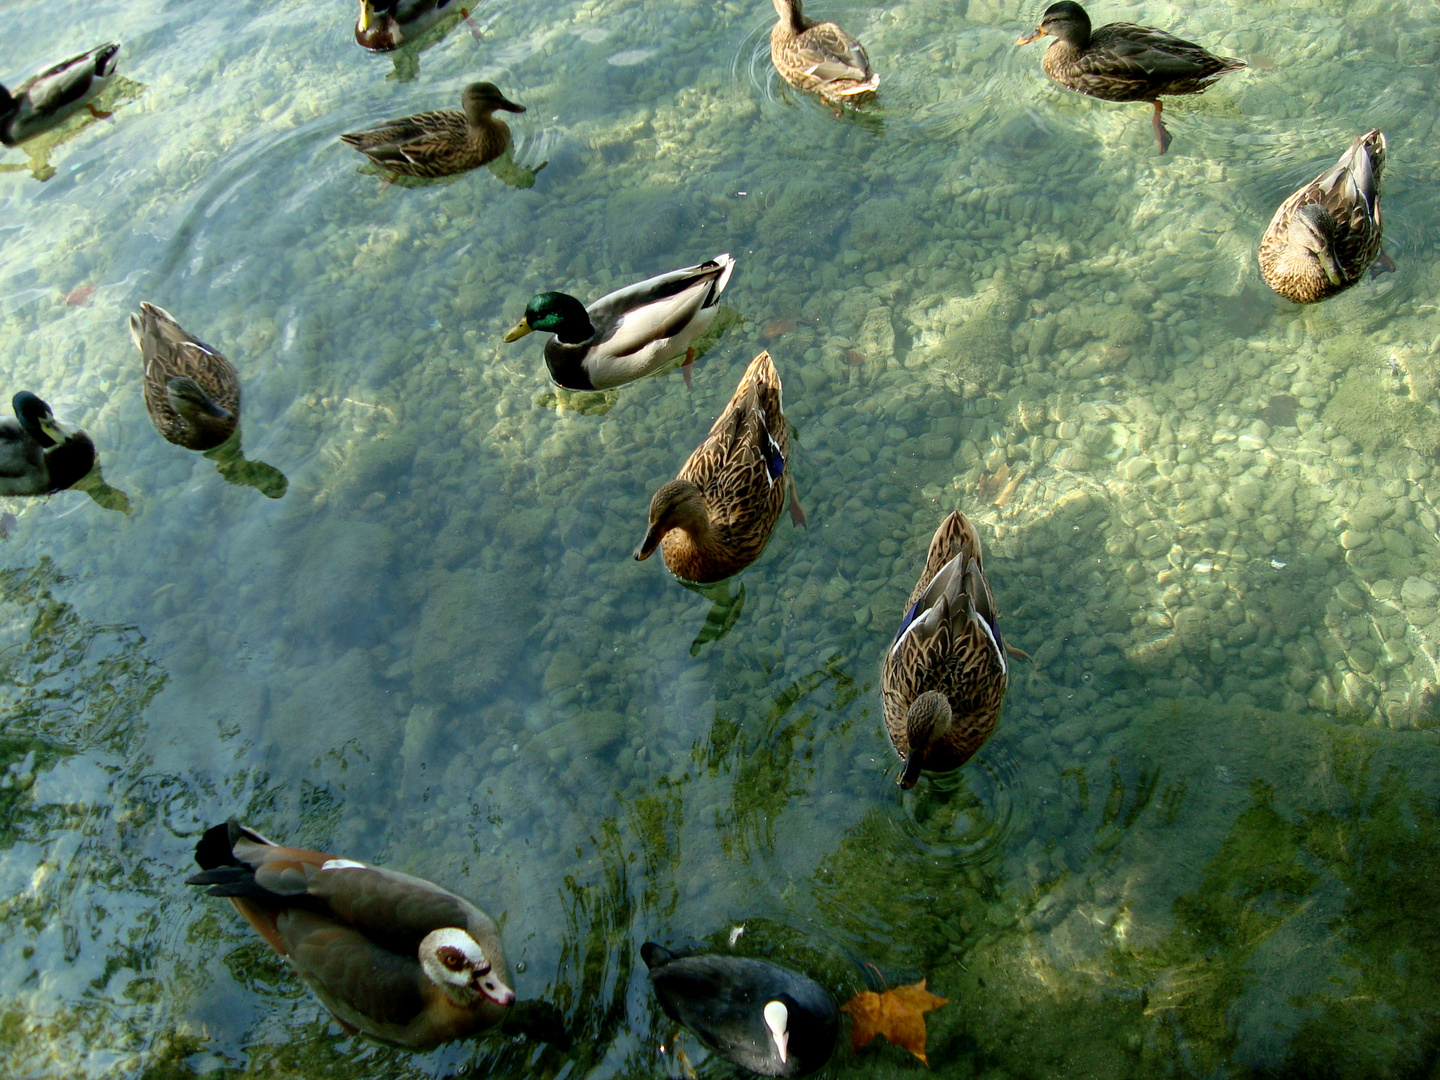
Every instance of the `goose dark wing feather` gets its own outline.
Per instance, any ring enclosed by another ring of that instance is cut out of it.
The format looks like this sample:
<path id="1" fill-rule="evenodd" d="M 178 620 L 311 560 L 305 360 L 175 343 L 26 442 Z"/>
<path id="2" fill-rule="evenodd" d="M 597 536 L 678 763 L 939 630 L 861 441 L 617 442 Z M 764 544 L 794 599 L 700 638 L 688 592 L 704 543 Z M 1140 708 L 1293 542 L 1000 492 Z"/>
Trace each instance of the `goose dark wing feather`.
<path id="1" fill-rule="evenodd" d="M 376 944 L 365 934 L 313 912 L 293 908 L 279 919 L 279 930 L 295 970 L 332 1010 L 336 1005 L 383 1025 L 405 1027 L 423 1011 L 426 1003 L 420 989 L 421 968 L 414 955 L 403 955 Z"/>

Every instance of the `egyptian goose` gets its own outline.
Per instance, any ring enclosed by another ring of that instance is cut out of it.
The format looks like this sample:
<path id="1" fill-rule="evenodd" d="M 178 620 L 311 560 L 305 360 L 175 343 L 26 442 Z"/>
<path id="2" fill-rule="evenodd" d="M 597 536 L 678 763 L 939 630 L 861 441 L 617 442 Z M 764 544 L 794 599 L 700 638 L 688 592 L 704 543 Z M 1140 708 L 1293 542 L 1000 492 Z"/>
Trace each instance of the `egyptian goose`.
<path id="1" fill-rule="evenodd" d="M 232 820 L 206 830 L 194 854 L 202 870 L 186 883 L 205 886 L 208 894 L 228 897 L 240 913 L 277 952 L 289 960 L 297 973 L 346 1029 L 419 1051 L 490 1029 L 500 1023 L 515 998 L 495 921 L 463 898 L 426 880 L 325 853 L 279 846 Z"/>

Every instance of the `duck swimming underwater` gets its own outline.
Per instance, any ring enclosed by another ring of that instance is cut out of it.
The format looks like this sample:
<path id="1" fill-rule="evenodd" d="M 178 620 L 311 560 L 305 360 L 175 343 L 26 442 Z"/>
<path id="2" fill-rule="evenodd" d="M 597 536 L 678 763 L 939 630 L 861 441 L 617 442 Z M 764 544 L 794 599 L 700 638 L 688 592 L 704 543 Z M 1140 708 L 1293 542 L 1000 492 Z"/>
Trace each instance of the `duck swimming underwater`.
<path id="1" fill-rule="evenodd" d="M 1047 35 L 1057 38 L 1044 53 L 1043 68 L 1051 80 L 1078 92 L 1113 102 L 1148 101 L 1154 105 L 1152 120 L 1161 155 L 1167 152 L 1172 138 L 1163 123 L 1160 96 L 1202 93 L 1222 76 L 1247 66 L 1244 60 L 1213 55 L 1199 45 L 1174 36 L 1162 30 L 1128 23 L 1112 23 L 1092 31 L 1089 15 L 1077 2 L 1062 0 L 1046 8 L 1039 27 L 1032 34 L 1017 41 L 1020 46 Z"/>

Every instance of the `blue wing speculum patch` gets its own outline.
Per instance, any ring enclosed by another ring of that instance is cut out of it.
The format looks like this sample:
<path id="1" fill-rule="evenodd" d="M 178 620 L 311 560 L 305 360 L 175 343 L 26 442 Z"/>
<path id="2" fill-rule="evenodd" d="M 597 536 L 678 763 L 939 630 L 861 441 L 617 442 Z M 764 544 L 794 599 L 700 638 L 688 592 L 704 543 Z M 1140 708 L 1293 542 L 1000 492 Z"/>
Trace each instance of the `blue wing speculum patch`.
<path id="1" fill-rule="evenodd" d="M 765 438 L 763 446 L 763 453 L 769 478 L 772 484 L 783 474 L 787 463 L 780 448 L 767 429 L 765 429 Z"/>

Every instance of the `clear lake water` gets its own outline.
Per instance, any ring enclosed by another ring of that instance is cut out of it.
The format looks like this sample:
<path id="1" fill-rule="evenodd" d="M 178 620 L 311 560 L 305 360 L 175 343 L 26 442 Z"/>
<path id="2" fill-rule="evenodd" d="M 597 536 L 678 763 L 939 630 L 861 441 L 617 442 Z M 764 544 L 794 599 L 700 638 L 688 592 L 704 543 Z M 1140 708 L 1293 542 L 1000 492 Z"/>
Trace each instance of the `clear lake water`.
<path id="1" fill-rule="evenodd" d="M 108 120 L 79 116 L 39 146 L 0 152 L 0 373 L 93 437 L 108 486 L 5 501 L 0 557 L 0 1053 L 19 1078 L 679 1077 L 638 951 L 644 940 L 772 958 L 816 977 L 837 997 L 923 979 L 950 1003 L 927 1015 L 929 1071 L 944 1078 L 1440 1076 L 1440 49 L 1433 5 L 1382 0 L 1090 5 L 1095 20 L 1155 24 L 1253 65 L 1202 96 L 1167 100 L 1171 153 L 1157 157 L 1147 107 L 1084 99 L 1044 78 L 1040 43 L 1016 49 L 1043 9 L 985 0 L 814 0 L 806 9 L 862 39 L 882 80 L 875 105 L 843 116 L 781 84 L 768 61 L 769 0 L 479 0 L 466 22 L 400 56 L 369 55 L 355 44 L 350 3 L 15 0 L 0 6 L 0 80 L 112 39 L 124 42 Z M 199 833 L 231 815 L 280 840 L 386 865 L 448 884 L 500 919 L 519 998 L 551 1005 L 549 1033 L 503 1031 L 417 1055 L 349 1036 L 228 905 L 183 885 Z M 881 718 L 878 669 L 937 523 L 957 506 L 977 522 L 1006 635 L 1034 659 L 1015 663 L 1001 726 L 969 766 L 902 793 Z M 654 489 L 675 474 L 762 347 L 782 373 L 808 530 L 782 520 L 762 558 L 732 583 L 745 601 L 726 636 L 694 646 L 711 603 L 632 554 Z M 685 382 L 673 371 L 596 396 L 556 392 L 534 338 L 500 343 L 532 294 L 553 287 L 583 298 L 723 252 L 735 255 L 730 324 Z M 1261 281 L 1254 252 L 1275 207 L 1371 126 L 1385 131 L 1384 244 L 1396 267 L 1309 309 L 1278 299 Z M 143 299 L 160 305 L 234 361 L 244 382 L 243 451 L 289 480 L 280 499 L 156 435 L 125 320 Z M 373 121 L 449 106 L 471 80 L 489 79 L 529 111 L 510 118 L 518 164 L 543 167 L 526 189 L 483 169 L 434 185 L 387 184 L 337 137 Z M 823 1077 L 920 1076 L 920 1062 L 881 1041 L 853 1053 L 844 1037 Z M 736 1074 L 681 1038 L 701 1077 Z"/>

